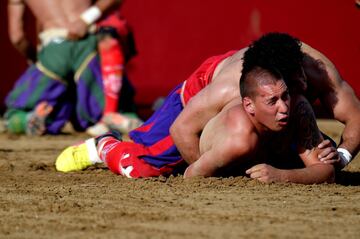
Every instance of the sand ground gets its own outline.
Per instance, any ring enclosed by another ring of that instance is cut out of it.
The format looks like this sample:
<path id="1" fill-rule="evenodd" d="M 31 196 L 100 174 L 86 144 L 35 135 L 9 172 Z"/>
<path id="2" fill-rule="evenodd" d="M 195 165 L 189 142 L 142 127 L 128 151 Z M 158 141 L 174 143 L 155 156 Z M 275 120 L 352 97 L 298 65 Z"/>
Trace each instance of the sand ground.
<path id="1" fill-rule="evenodd" d="M 103 167 L 95 167 L 86 171 L 64 174 L 55 171 L 54 162 L 57 155 L 67 146 L 87 138 L 86 134 L 73 134 L 57 136 L 31 137 L 0 134 L 0 238 L 182 238 L 330 238 L 360 238 L 360 155 L 337 176 L 337 183 L 316 185 L 276 184 L 262 184 L 244 177 L 216 178 L 199 178 L 184 180 L 181 176 L 165 178 L 158 178 L 134 180 L 116 176 Z M 335 139 L 339 139 L 342 126 L 331 121 L 318 121 L 322 130 Z"/>

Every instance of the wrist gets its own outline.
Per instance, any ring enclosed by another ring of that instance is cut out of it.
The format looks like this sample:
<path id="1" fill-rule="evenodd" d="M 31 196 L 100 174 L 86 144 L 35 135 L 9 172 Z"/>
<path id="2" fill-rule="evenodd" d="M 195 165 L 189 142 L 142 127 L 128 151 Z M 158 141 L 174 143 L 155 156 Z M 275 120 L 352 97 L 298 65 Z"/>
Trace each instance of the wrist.
<path id="1" fill-rule="evenodd" d="M 279 172 L 279 176 L 280 182 L 286 183 L 291 181 L 290 180 L 288 176 L 288 172 L 287 170 L 279 169 L 278 168 Z"/>
<path id="2" fill-rule="evenodd" d="M 349 163 L 351 162 L 352 158 L 352 156 L 349 151 L 344 148 L 337 148 L 338 153 L 340 157 L 340 164 L 343 168 L 344 167 Z"/>
<path id="3" fill-rule="evenodd" d="M 102 14 L 100 9 L 96 6 L 91 6 L 91 7 L 84 11 L 80 16 L 81 19 L 88 25 L 90 25 L 97 21 L 101 16 Z"/>

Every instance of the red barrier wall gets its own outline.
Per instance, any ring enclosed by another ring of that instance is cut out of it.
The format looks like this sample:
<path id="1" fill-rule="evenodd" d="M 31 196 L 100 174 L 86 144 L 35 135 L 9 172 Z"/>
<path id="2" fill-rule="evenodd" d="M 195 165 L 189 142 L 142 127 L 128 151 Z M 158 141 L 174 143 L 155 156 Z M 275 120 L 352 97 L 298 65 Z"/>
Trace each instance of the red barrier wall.
<path id="1" fill-rule="evenodd" d="M 239 49 L 246 46 L 254 39 L 264 33 L 271 31 L 287 32 L 299 38 L 325 54 L 337 67 L 341 75 L 353 86 L 358 96 L 360 95 L 360 82 L 357 78 L 360 74 L 359 60 L 360 52 L 360 33 L 358 25 L 360 21 L 360 9 L 356 8 L 353 0 L 316 0 L 291 1 L 283 0 L 225 0 L 221 1 L 209 0 L 184 0 L 180 1 L 158 0 L 127 0 L 124 4 L 122 11 L 133 27 L 139 53 L 129 66 L 129 75 L 137 90 L 136 102 L 142 105 L 149 105 L 159 96 L 166 95 L 171 88 L 188 77 L 203 60 L 210 56 L 223 53 L 231 49 Z M 24 68 L 23 62 L 10 46 L 7 41 L 4 29 L 4 1 L 0 1 L 1 7 L 1 40 L 0 44 L 2 55 L 2 72 L 6 72 L 1 79 L 1 101 L 7 91 Z"/>

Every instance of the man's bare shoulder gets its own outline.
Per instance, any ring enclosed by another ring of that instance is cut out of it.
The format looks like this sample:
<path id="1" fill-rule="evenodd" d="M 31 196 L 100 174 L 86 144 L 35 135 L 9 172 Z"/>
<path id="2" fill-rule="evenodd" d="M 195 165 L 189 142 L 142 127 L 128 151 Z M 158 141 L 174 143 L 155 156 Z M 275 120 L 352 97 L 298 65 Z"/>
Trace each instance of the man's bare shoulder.
<path id="1" fill-rule="evenodd" d="M 302 43 L 302 50 L 305 54 L 304 63 L 304 70 L 307 76 L 309 81 L 314 85 L 319 84 L 319 87 L 327 83 L 336 86 L 341 83 L 342 80 L 336 68 L 332 62 L 323 54 L 319 51 L 313 48 L 305 43 Z"/>
<path id="2" fill-rule="evenodd" d="M 257 132 L 252 122 L 246 113 L 241 103 L 238 103 L 228 108 L 225 108 L 224 113 L 224 124 L 228 133 L 228 137 L 232 142 L 236 144 L 241 142 L 240 145 L 244 146 L 244 142 L 249 143 L 253 142 L 253 140 L 257 139 Z"/>
<path id="3" fill-rule="evenodd" d="M 226 109 L 222 112 L 223 116 L 223 120 L 221 122 L 224 128 L 223 132 L 218 132 L 224 134 L 223 139 L 221 145 L 223 153 L 232 159 L 237 159 L 241 158 L 246 157 L 254 153 L 258 145 L 259 140 L 257 132 L 252 122 L 247 115 L 241 103 L 232 106 Z"/>
<path id="4" fill-rule="evenodd" d="M 234 54 L 230 56 L 225 59 L 217 66 L 213 75 L 213 81 L 228 81 L 237 82 L 237 84 L 240 78 L 242 69 L 243 60 L 242 60 L 244 53 L 245 52 L 247 48 L 243 48 Z"/>
<path id="5" fill-rule="evenodd" d="M 209 121 L 207 125 L 203 129 L 200 140 L 201 144 L 201 148 L 207 150 L 215 145 L 216 147 L 219 142 L 222 142 L 221 146 L 223 151 L 229 149 L 232 151 L 246 151 L 256 144 L 257 135 L 255 129 L 253 125 L 246 114 L 241 104 L 238 99 L 231 102 L 217 115 Z"/>
<path id="6" fill-rule="evenodd" d="M 259 142 L 259 137 L 255 128 L 252 122 L 247 115 L 241 104 L 229 108 L 226 112 L 224 125 L 225 125 L 227 133 L 227 137 L 224 141 L 224 150 L 233 158 L 241 158 L 248 157 L 256 152 Z"/>

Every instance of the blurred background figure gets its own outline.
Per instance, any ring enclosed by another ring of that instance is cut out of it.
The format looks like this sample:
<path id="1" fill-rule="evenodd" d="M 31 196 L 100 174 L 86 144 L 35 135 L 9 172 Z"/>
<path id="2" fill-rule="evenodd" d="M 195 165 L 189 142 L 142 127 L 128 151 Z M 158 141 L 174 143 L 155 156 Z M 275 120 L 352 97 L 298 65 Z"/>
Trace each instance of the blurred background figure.
<path id="1" fill-rule="evenodd" d="M 26 72 L 22 75 L 6 98 L 5 122 L 7 130 L 11 133 L 26 133 L 30 135 L 53 134 L 59 134 L 66 122 L 70 121 L 75 130 L 82 131 L 95 124 L 101 119 L 104 112 L 117 112 L 119 106 L 113 101 L 118 99 L 114 94 L 119 94 L 120 89 L 128 89 L 128 94 L 123 94 L 124 97 L 129 97 L 129 101 L 124 101 L 124 111 L 135 112 L 133 103 L 134 89 L 123 76 L 124 61 L 135 54 L 134 43 L 125 43 L 132 46 L 132 51 L 128 51 L 126 58 L 119 43 L 121 39 L 105 41 L 107 33 L 101 29 L 107 29 L 111 24 L 124 34 L 130 36 L 129 31 L 125 32 L 126 26 L 125 22 L 117 28 L 116 21 L 102 23 L 99 33 L 100 37 L 99 47 L 104 55 L 101 68 L 97 52 L 98 42 L 95 24 L 101 17 L 111 13 L 115 16 L 121 2 L 116 0 L 104 0 L 92 1 L 88 0 L 74 1 L 67 0 L 61 1 L 39 0 L 8 0 L 9 33 L 10 39 L 15 48 L 25 56 L 30 65 Z M 36 18 L 41 42 L 38 52 L 27 40 L 24 28 L 23 16 L 27 6 Z M 124 116 L 126 122 L 130 121 Z M 102 72 L 105 76 L 103 81 Z M 127 123 L 127 128 L 131 124 Z M 118 80 L 114 80 L 117 76 Z M 112 90 L 112 94 L 108 93 Z M 123 121 L 120 125 L 124 125 Z"/>
<path id="2" fill-rule="evenodd" d="M 110 129 L 116 129 L 123 133 L 127 133 L 131 130 L 139 126 L 142 122 L 136 113 L 136 107 L 134 101 L 135 92 L 133 87 L 127 77 L 126 72 L 126 63 L 137 54 L 133 33 L 127 22 L 120 14 L 121 1 L 116 8 L 97 24 L 98 46 L 100 56 L 101 68 L 103 79 L 105 102 L 104 110 L 102 119 L 94 126 L 88 128 L 87 133 L 93 136 L 97 136 L 107 132 Z"/>

